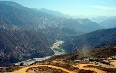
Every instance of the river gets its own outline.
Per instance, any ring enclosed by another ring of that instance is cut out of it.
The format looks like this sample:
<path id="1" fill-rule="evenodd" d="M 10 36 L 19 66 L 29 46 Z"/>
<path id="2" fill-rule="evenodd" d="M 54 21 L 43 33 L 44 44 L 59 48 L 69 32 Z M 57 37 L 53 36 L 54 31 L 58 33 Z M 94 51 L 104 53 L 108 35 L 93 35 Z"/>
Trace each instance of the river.
<path id="1" fill-rule="evenodd" d="M 56 42 L 50 47 L 54 52 L 55 54 L 53 55 L 60 55 L 65 53 L 65 52 L 61 47 L 61 46 L 64 42 L 65 41 L 56 40 Z M 27 66 L 37 61 L 41 61 L 49 58 L 52 56 L 45 56 L 47 57 L 39 58 L 35 58 L 24 61 L 22 61 L 14 64 L 16 65 L 20 65 L 22 63 L 26 66 Z"/>

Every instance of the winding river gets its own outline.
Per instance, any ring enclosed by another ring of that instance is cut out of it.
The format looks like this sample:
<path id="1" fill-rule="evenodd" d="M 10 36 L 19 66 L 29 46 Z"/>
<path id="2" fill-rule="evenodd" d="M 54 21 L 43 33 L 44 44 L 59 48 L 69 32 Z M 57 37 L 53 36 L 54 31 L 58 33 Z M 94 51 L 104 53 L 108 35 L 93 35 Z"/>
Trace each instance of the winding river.
<path id="1" fill-rule="evenodd" d="M 65 41 L 56 40 L 56 42 L 50 47 L 54 52 L 55 54 L 53 55 L 60 55 L 65 53 L 65 51 L 60 47 L 64 42 Z M 22 61 L 14 64 L 17 65 L 21 65 L 19 64 L 23 63 L 23 65 L 27 66 L 37 61 L 41 61 L 49 58 L 52 56 L 45 56 L 47 57 L 39 58 L 35 58 L 24 61 Z"/>

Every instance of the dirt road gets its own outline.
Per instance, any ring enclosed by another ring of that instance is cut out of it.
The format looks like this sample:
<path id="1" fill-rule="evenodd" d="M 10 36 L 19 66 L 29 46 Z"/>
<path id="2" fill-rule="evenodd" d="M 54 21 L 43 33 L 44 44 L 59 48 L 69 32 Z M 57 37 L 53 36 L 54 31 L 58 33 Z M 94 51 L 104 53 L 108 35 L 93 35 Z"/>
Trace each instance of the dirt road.
<path id="1" fill-rule="evenodd" d="M 55 66 L 49 65 L 33 65 L 31 66 L 25 67 L 20 69 L 20 70 L 12 72 L 13 73 L 28 73 L 25 71 L 29 68 L 34 67 L 38 67 L 45 66 L 53 68 L 62 70 L 69 73 L 76 73 L 71 71 L 70 71 L 64 68 Z"/>

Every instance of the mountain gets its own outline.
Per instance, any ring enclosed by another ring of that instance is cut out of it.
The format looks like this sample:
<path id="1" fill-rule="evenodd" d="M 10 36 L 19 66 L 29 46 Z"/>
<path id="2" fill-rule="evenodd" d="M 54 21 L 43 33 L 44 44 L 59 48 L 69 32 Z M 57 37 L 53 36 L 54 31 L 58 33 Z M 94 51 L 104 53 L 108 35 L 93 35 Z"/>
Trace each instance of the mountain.
<path id="1" fill-rule="evenodd" d="M 0 18 L 1 16 L 0 20 L 1 24 L 0 27 L 9 28 L 13 28 L 11 27 L 15 28 L 15 27 L 27 29 L 37 29 L 40 24 L 42 26 L 44 20 L 50 17 L 49 16 L 49 15 L 44 13 L 33 10 L 29 8 L 27 8 L 13 2 L 5 2 L 7 1 L 0 3 Z M 50 16 L 51 18 L 53 17 L 51 16 Z M 8 3 L 10 4 L 5 4 Z"/>
<path id="2" fill-rule="evenodd" d="M 72 30 L 65 28 L 61 29 L 63 28 L 48 28 L 40 30 L 43 31 L 44 34 L 49 35 L 47 36 L 53 39 L 62 40 L 64 41 L 73 36 L 77 36 L 85 33 L 81 32 L 76 32 Z M 51 34 L 52 34 L 52 35 L 51 36 Z"/>
<path id="3" fill-rule="evenodd" d="M 0 18 L 1 16 L 0 21 L 1 25 L 0 26 L 1 28 L 12 29 L 12 28 L 15 29 L 15 28 L 18 29 L 16 28 L 27 29 L 31 29 L 35 30 L 47 28 L 56 28 L 56 27 L 64 29 L 62 28 L 68 28 L 69 30 L 69 27 L 72 31 L 72 28 L 75 32 L 90 32 L 96 30 L 101 29 L 101 26 L 98 24 L 94 22 L 92 22 L 88 19 L 74 19 L 62 17 L 59 17 L 51 15 L 53 13 L 49 14 L 48 12 L 48 15 L 46 11 L 46 13 L 41 11 L 39 11 L 29 8 L 24 7 L 16 3 L 12 2 L 6 2 L 4 1 L 0 3 Z M 71 28 L 70 26 L 71 24 Z M 80 30 L 77 30 L 78 29 Z M 82 28 L 82 31 L 81 30 Z"/>
<path id="4" fill-rule="evenodd" d="M 55 24 L 54 19 L 52 22 L 53 16 L 49 15 L 45 13 L 33 10 L 32 9 L 21 6 L 21 5 L 14 2 L 6 1 L 0 1 L 0 39 L 0 62 L 9 62 L 13 63 L 16 62 L 33 58 L 42 57 L 47 56 L 55 54 L 54 53 L 50 47 L 51 47 L 54 41 L 55 40 L 51 37 L 48 36 L 52 33 L 48 34 L 43 30 L 45 27 L 55 27 Z"/>
<path id="5" fill-rule="evenodd" d="M 43 12 L 47 14 L 48 14 L 59 17 L 64 17 L 68 19 L 66 19 L 60 23 L 59 22 L 60 27 L 65 28 L 66 28 L 76 31 L 86 32 L 90 32 L 96 30 L 104 28 L 95 22 L 93 22 L 86 18 L 87 19 L 73 19 L 70 17 L 67 18 L 67 16 L 70 16 L 65 14 L 64 14 L 58 11 L 54 11 L 43 8 L 41 9 L 35 9 L 35 10 Z M 71 24 L 72 26 L 73 27 L 70 26 Z M 92 27 L 93 27 L 93 28 L 92 29 Z"/>
<path id="6" fill-rule="evenodd" d="M 102 16 L 98 16 L 96 17 L 91 17 L 90 20 L 94 22 L 100 23 L 109 19 L 113 17 Z"/>
<path id="7" fill-rule="evenodd" d="M 39 9 L 33 8 L 34 10 L 44 12 L 44 13 L 52 15 L 58 17 L 64 17 L 69 18 L 72 17 L 68 15 L 60 12 L 58 11 L 54 11 L 43 8 Z"/>
<path id="8" fill-rule="evenodd" d="M 42 17 L 43 18 L 48 17 L 49 19 L 49 15 L 41 12 L 35 11 L 31 9 L 21 6 L 21 5 L 14 2 L 8 1 L 0 1 L 0 39 L 1 37 L 0 42 L 0 62 L 10 62 L 12 63 L 28 59 L 38 57 L 42 57 L 50 55 L 53 55 L 54 53 L 50 48 L 54 41 L 51 39 L 45 34 L 41 31 L 37 30 L 37 25 L 42 23 L 43 21 Z M 51 16 L 50 16 L 51 18 L 53 17 Z M 47 54 L 46 52 L 47 50 Z"/>
<path id="9" fill-rule="evenodd" d="M 101 26 L 95 22 L 93 22 L 88 19 L 67 19 L 65 20 L 61 23 L 59 24 L 63 25 L 61 27 L 70 29 L 76 31 L 85 32 L 86 33 L 91 32 L 97 30 L 102 29 L 102 26 Z"/>
<path id="10" fill-rule="evenodd" d="M 92 49 L 93 48 L 107 46 L 112 45 L 116 45 L 116 28 L 111 28 L 113 29 L 105 29 L 99 30 L 89 33 L 75 37 L 74 37 L 66 42 L 64 44 L 63 48 L 68 52 L 72 52 L 76 50 L 83 49 Z"/>
<path id="11" fill-rule="evenodd" d="M 0 5 L 6 5 L 18 8 L 22 8 L 23 6 L 15 2 L 9 1 L 0 1 Z"/>
<path id="12" fill-rule="evenodd" d="M 111 28 L 116 26 L 115 25 L 114 26 L 115 20 L 114 18 L 110 20 L 105 21 L 99 25 L 98 23 L 94 22 L 89 19 L 77 19 L 67 18 L 67 15 L 61 13 L 56 11 L 53 11 L 45 9 L 34 9 L 25 7 L 17 3 L 9 1 L 0 1 L 0 72 L 11 72 L 18 73 L 16 72 L 22 73 L 22 71 L 31 72 L 36 72 L 40 73 L 44 72 L 49 73 L 96 73 L 97 71 L 91 68 L 93 67 L 101 71 L 100 72 L 100 73 L 105 72 L 109 73 L 113 73 L 116 72 L 116 68 L 115 62 L 116 58 L 114 58 L 116 54 L 116 28 Z M 62 51 L 66 53 L 68 54 L 57 55 L 54 55 L 54 53 L 61 53 Z M 107 25 L 109 25 L 106 27 L 111 29 L 102 29 Z M 108 57 L 112 58 L 112 60 L 107 59 Z M 28 62 L 32 62 L 29 64 L 24 64 Z M 49 56 L 53 56 L 48 59 L 47 59 Z M 40 58 L 41 58 L 42 61 L 40 63 Z M 113 24 L 110 27 L 109 24 Z M 25 67 L 24 65 L 29 65 Z M 45 59 L 44 62 L 42 59 Z M 30 64 L 34 63 L 31 66 Z M 85 69 L 88 68 L 87 70 Z"/>
<path id="13" fill-rule="evenodd" d="M 116 26 L 116 16 L 101 16 L 97 17 L 91 18 L 91 21 L 97 22 L 98 24 L 107 29 L 110 28 L 115 28 Z"/>
<path id="14" fill-rule="evenodd" d="M 100 25 L 104 26 L 106 28 L 115 28 L 116 26 L 116 17 L 111 17 L 113 18 L 110 18 L 100 23 Z"/>
<path id="15" fill-rule="evenodd" d="M 15 62 L 16 62 L 32 58 L 42 57 L 50 55 L 52 55 L 55 53 L 49 48 L 51 47 L 51 43 L 53 43 L 52 39 L 51 39 L 44 34 L 40 32 L 31 31 L 27 30 L 10 30 L 0 29 L 0 39 L 1 37 L 0 42 L 0 61 L 7 62 L 7 61 L 12 63 Z"/>
<path id="16" fill-rule="evenodd" d="M 55 54 L 54 53 L 50 48 L 51 46 L 54 42 L 55 41 L 59 39 L 60 40 L 66 41 L 68 37 L 69 40 L 71 36 L 72 37 L 76 36 L 93 31 L 100 29 L 101 29 L 101 26 L 98 24 L 89 20 L 90 19 L 74 19 L 62 17 L 54 16 L 50 14 L 44 13 L 46 12 L 39 11 L 29 8 L 23 6 L 17 3 L 9 1 L 0 1 L 0 37 L 3 39 L 0 39 L 0 57 L 1 57 L 0 61 L 4 62 L 6 61 L 13 62 L 17 62 L 23 60 L 30 59 L 28 58 L 41 57 L 51 55 Z"/>

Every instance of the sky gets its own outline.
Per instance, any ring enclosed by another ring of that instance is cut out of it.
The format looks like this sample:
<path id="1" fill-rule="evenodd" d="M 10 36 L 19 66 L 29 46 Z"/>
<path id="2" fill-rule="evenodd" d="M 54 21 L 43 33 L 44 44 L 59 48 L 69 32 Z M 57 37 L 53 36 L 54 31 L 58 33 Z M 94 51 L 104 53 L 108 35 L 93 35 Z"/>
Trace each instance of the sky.
<path id="1" fill-rule="evenodd" d="M 40 9 L 41 8 L 45 8 L 50 10 L 59 11 L 63 13 L 68 14 L 74 16 L 116 16 L 116 0 L 0 0 L 1 1 L 13 1 L 18 3 L 26 7 L 32 8 L 36 8 Z"/>

